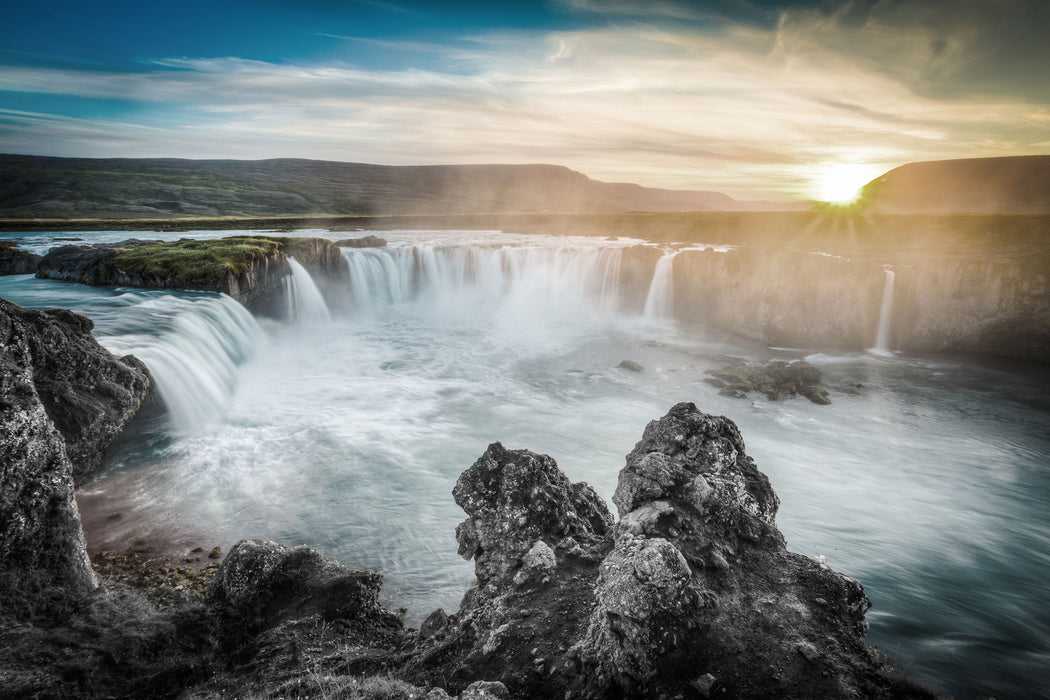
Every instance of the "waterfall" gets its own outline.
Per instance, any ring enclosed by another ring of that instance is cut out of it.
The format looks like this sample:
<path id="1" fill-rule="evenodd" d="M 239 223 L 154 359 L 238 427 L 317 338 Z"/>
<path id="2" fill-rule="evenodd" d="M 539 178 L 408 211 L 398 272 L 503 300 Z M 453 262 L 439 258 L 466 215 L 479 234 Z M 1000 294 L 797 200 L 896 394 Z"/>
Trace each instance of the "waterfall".
<path id="1" fill-rule="evenodd" d="M 237 366 L 245 360 L 262 336 L 262 331 L 253 317 L 242 305 L 225 295 L 189 299 L 168 295 L 140 303 L 140 310 L 166 322 L 160 333 L 130 333 L 101 337 L 99 342 L 116 355 L 134 354 L 149 367 L 159 394 L 167 407 L 174 427 L 181 432 L 196 430 L 213 423 L 221 417 L 236 386 Z"/>
<path id="2" fill-rule="evenodd" d="M 679 251 L 668 251 L 657 261 L 644 307 L 643 315 L 647 318 L 668 318 L 672 316 L 674 299 L 673 294 L 673 260 Z"/>
<path id="3" fill-rule="evenodd" d="M 890 328 L 892 319 L 895 273 L 890 269 L 886 269 L 883 295 L 881 304 L 875 344 L 871 351 L 875 354 L 888 356 L 892 355 L 889 345 L 890 337 Z"/>
<path id="4" fill-rule="evenodd" d="M 453 246 L 420 244 L 408 246 L 367 249 L 344 249 L 343 253 L 349 264 L 351 306 L 358 315 L 380 316 L 393 307 L 411 304 L 431 306 L 443 315 L 468 314 L 535 316 L 549 314 L 562 316 L 574 313 L 615 313 L 619 307 L 620 265 L 622 251 L 618 248 L 491 245 Z"/>
<path id="5" fill-rule="evenodd" d="M 295 321 L 324 321 L 330 319 L 330 314 L 324 299 L 317 286 L 307 270 L 293 258 L 289 256 L 288 261 L 291 273 L 283 279 L 284 289 L 288 305 L 288 317 Z"/>

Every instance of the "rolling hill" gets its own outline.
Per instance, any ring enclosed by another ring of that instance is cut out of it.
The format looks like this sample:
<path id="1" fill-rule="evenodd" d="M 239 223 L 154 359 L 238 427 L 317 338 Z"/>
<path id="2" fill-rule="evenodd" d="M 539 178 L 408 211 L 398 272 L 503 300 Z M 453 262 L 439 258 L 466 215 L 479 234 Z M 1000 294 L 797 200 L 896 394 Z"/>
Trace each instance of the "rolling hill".
<path id="1" fill-rule="evenodd" d="M 1010 157 L 918 162 L 895 168 L 866 185 L 862 195 L 875 213 L 904 214 L 979 213 L 1041 214 L 1050 212 L 1050 156 L 1020 156 Z"/>
<path id="2" fill-rule="evenodd" d="M 477 165 L 387 166 L 297 159 L 239 160 L 127 159 L 82 159 L 0 154 L 0 218 L 101 218 L 248 217 L 315 215 L 452 214 L 558 212 L 610 213 L 636 211 L 744 211 L 775 208 L 766 203 L 740 202 L 722 193 L 645 188 L 635 184 L 598 182 L 560 165 Z"/>

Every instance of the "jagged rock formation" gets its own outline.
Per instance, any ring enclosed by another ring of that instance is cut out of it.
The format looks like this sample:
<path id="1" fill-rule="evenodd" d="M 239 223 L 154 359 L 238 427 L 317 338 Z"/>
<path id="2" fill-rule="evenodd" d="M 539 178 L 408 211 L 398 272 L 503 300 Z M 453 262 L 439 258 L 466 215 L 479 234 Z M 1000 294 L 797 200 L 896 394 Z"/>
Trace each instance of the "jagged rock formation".
<path id="1" fill-rule="evenodd" d="M 257 236 L 204 240 L 183 239 L 175 242 L 131 239 L 112 244 L 62 246 L 51 249 L 39 264 L 36 276 L 87 284 L 178 289 L 190 289 L 226 293 L 252 310 L 261 313 L 274 313 L 280 296 L 281 281 L 291 273 L 287 259 L 293 257 L 318 278 L 322 286 L 345 282 L 350 270 L 338 248 L 326 239 Z"/>
<path id="2" fill-rule="evenodd" d="M 442 674 L 456 685 L 481 677 L 502 681 L 515 697 L 633 697 L 930 697 L 925 691 L 888 676 L 864 644 L 864 613 L 870 605 L 858 583 L 811 559 L 788 552 L 773 522 L 778 502 L 769 482 L 746 454 L 737 426 L 727 419 L 704 414 L 691 404 L 678 404 L 663 419 L 651 423 L 627 459 L 614 499 L 621 517 L 615 527 L 601 502 L 585 484 L 570 484 L 546 456 L 494 446 L 457 482 L 456 498 L 471 517 L 456 530 L 463 555 L 475 557 L 478 585 L 466 593 L 459 613 L 425 624 L 408 677 L 426 679 Z"/>
<path id="3" fill-rule="evenodd" d="M 0 275 L 34 274 L 43 256 L 17 249 L 17 243 L 10 241 L 0 241 Z"/>
<path id="4" fill-rule="evenodd" d="M 95 585 L 73 496 L 74 481 L 81 481 L 98 468 L 105 447 L 133 415 L 152 387 L 146 366 L 132 356 L 116 359 L 94 340 L 91 320 L 64 310 L 30 311 L 0 299 L 0 552 L 2 562 L 0 591 L 42 584 L 73 593 L 85 593 Z"/>
<path id="5" fill-rule="evenodd" d="M 178 589 L 148 600 L 128 592 L 96 590 L 72 496 L 74 462 L 97 460 L 97 445 L 79 431 L 61 431 L 52 415 L 75 414 L 91 397 L 124 408 L 107 415 L 124 416 L 148 390 L 147 376 L 136 360 L 111 358 L 90 341 L 90 322 L 69 312 L 34 313 L 0 301 L 1 464 L 0 517 L 0 697 L 181 697 L 188 698 L 316 696 L 362 698 L 397 697 L 474 700 L 538 697 L 931 698 L 927 692 L 887 673 L 864 644 L 866 599 L 860 584 L 809 558 L 788 552 L 774 521 L 778 501 L 768 481 L 748 456 L 735 424 L 682 403 L 648 427 L 628 458 L 614 496 L 619 523 L 589 485 L 570 482 L 550 457 L 493 444 L 458 480 L 453 495 L 468 517 L 455 531 L 461 555 L 474 559 L 477 580 L 454 615 L 435 610 L 418 631 L 404 629 L 399 618 L 378 604 L 381 576 L 332 563 L 312 549 L 252 540 L 241 541 L 222 562 L 203 600 Z M 93 424 L 95 432 L 113 434 L 122 419 L 110 417 Z"/>

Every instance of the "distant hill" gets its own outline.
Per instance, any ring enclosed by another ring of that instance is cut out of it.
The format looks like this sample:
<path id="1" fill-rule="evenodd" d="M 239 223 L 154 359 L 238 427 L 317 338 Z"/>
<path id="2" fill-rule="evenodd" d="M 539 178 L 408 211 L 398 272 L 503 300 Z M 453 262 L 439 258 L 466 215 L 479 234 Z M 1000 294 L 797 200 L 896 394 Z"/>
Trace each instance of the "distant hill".
<path id="1" fill-rule="evenodd" d="M 80 159 L 0 154 L 0 218 L 153 218 L 176 217 L 251 217 L 307 215 L 453 214 L 554 212 L 587 213 L 769 210 L 777 205 L 741 202 L 721 193 L 647 188 L 634 184 L 598 182 L 560 165 L 480 165 L 386 166 L 297 159 L 239 160 L 127 159 Z"/>
<path id="2" fill-rule="evenodd" d="M 870 201 L 872 210 L 879 213 L 901 214 L 922 213 L 1000 213 L 1033 214 L 1050 213 L 1050 156 L 1022 156 L 1014 157 L 951 160 L 910 163 L 892 170 L 869 183 L 863 190 L 863 197 Z"/>

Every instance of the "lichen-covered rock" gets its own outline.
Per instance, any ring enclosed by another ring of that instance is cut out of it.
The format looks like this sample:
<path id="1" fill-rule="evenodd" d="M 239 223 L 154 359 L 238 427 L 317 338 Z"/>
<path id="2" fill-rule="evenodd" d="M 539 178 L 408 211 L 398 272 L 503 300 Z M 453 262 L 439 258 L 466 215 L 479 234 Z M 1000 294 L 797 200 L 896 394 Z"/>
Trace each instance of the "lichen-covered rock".
<path id="1" fill-rule="evenodd" d="M 583 697 L 673 694 L 717 686 L 729 697 L 871 697 L 924 696 L 924 691 L 890 680 L 863 643 L 865 612 L 870 605 L 858 583 L 809 558 L 788 552 L 773 523 L 778 501 L 768 481 L 745 453 L 743 441 L 733 421 L 701 413 L 693 404 L 680 404 L 647 427 L 642 439 L 628 456 L 614 499 L 622 516 L 615 533 L 616 547 L 602 565 L 587 637 L 572 648 L 583 671 L 572 688 Z"/>
<path id="2" fill-rule="evenodd" d="M 95 585 L 73 496 L 74 482 L 97 469 L 105 447 L 133 415 L 152 385 L 148 372 L 135 357 L 115 358 L 94 340 L 91 320 L 63 310 L 44 312 L 27 310 L 0 298 L 0 573 L 12 589 L 31 579 L 75 593 L 92 589 Z"/>
<path id="3" fill-rule="evenodd" d="M 454 500 L 470 517 L 458 526 L 456 533 L 460 554 L 466 558 L 474 558 L 479 587 L 484 588 L 492 579 L 499 583 L 509 579 L 522 564 L 523 558 L 540 540 L 551 546 L 571 536 L 577 544 L 594 542 L 606 538 L 612 526 L 612 519 L 604 503 L 588 484 L 570 482 L 551 457 L 524 450 L 508 450 L 499 443 L 493 443 L 478 461 L 461 475 L 453 491 Z"/>
<path id="4" fill-rule="evenodd" d="M 613 529 L 603 503 L 587 489 L 569 483 L 549 457 L 494 445 L 459 479 L 455 498 L 471 517 L 456 531 L 463 554 L 474 557 L 478 586 L 469 590 L 458 613 L 428 622 L 403 670 L 409 680 L 460 691 L 476 680 L 501 681 L 513 697 L 721 697 L 746 698 L 873 697 L 933 697 L 924 690 L 887 674 L 863 642 L 868 601 L 858 583 L 809 558 L 788 552 L 774 521 L 778 501 L 767 479 L 746 454 L 743 441 L 733 421 L 701 413 L 693 404 L 678 404 L 662 419 L 652 422 L 627 458 L 614 499 L 622 517 Z"/>

